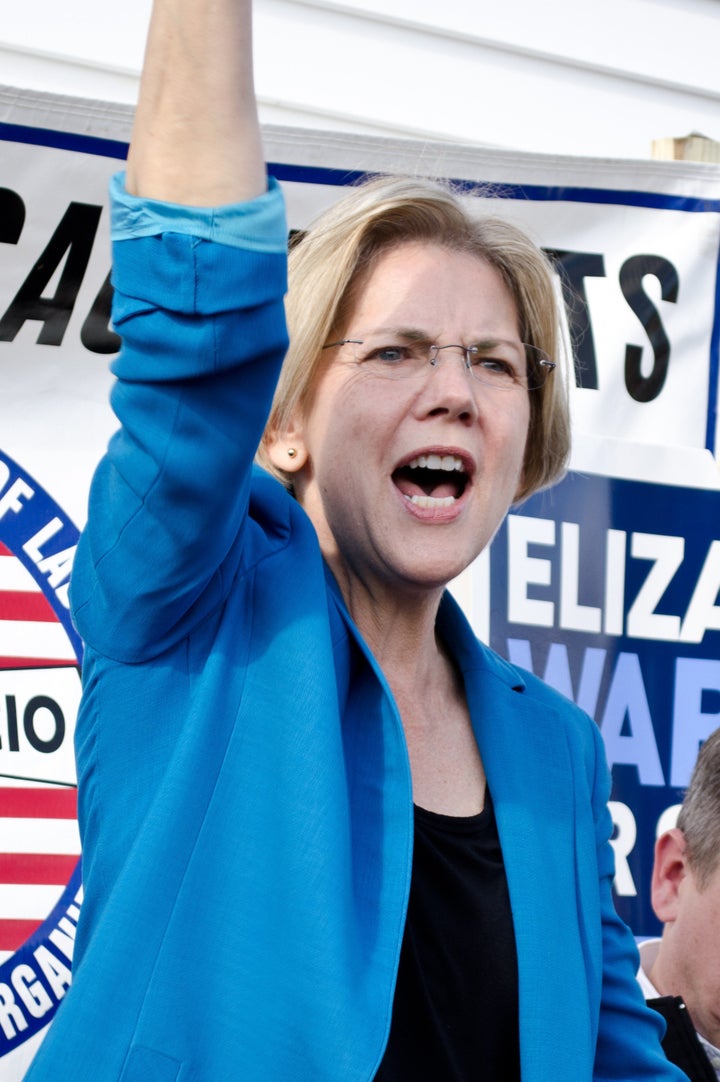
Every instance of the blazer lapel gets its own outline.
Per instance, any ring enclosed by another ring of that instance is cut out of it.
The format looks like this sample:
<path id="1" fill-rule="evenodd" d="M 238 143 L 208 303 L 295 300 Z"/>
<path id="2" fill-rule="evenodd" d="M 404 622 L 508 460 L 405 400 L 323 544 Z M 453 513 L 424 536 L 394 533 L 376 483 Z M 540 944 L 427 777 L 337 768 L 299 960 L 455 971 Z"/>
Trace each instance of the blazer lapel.
<path id="1" fill-rule="evenodd" d="M 455 601 L 446 593 L 438 615 L 438 629 L 463 674 L 471 718 L 493 800 L 510 895 L 518 959 L 521 1067 L 523 1082 L 573 1082 L 592 1075 L 594 1037 L 588 1004 L 588 977 L 583 938 L 578 931 L 582 902 L 577 881 L 575 781 L 561 699 L 554 708 L 527 691 L 521 672 L 481 645 Z M 338 596 L 339 613 L 376 676 L 383 693 L 384 709 L 393 702 L 385 680 Z M 394 716 L 389 728 L 400 737 L 400 719 Z M 399 802 L 411 809 L 411 797 L 404 791 Z M 399 758 L 407 771 L 406 758 L 397 748 Z"/>
<path id="2" fill-rule="evenodd" d="M 443 602 L 440 627 L 462 671 L 473 725 L 494 804 L 513 913 L 519 977 L 522 1082 L 532 1082 L 552 1076 L 554 1082 L 577 1082 L 592 1041 L 589 1013 L 582 1008 L 582 996 L 586 996 L 587 976 L 581 941 L 577 935 L 577 887 L 575 863 L 575 824 L 572 762 L 566 738 L 566 724 L 558 711 L 539 704 L 526 690 L 522 674 L 480 645 L 458 609 Z M 573 1010 L 572 997 L 579 997 L 578 1010 Z"/>

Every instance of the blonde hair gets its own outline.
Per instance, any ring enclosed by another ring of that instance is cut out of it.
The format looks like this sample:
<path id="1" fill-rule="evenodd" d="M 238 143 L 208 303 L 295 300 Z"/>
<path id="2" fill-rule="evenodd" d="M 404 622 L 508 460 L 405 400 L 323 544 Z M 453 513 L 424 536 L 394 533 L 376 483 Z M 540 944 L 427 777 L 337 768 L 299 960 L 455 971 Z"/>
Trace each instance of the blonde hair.
<path id="1" fill-rule="evenodd" d="M 290 345 L 281 373 L 266 429 L 258 453 L 258 462 L 290 487 L 292 477 L 272 466 L 267 449 L 273 437 L 284 433 L 293 414 L 307 410 L 322 357 L 322 347 L 341 333 L 353 307 L 356 293 L 382 252 L 408 242 L 425 242 L 474 255 L 497 269 L 517 306 L 520 336 L 525 343 L 539 347 L 553 359 L 558 360 L 558 314 L 552 267 L 543 253 L 519 228 L 496 216 L 477 216 L 482 200 L 463 200 L 448 184 L 408 177 L 391 177 L 370 181 L 352 190 L 327 210 L 290 251 L 287 309 Z M 530 392 L 531 416 L 525 455 L 523 486 L 517 497 L 522 500 L 561 477 L 569 454 L 569 423 L 566 382 L 557 371 L 540 389 Z"/>

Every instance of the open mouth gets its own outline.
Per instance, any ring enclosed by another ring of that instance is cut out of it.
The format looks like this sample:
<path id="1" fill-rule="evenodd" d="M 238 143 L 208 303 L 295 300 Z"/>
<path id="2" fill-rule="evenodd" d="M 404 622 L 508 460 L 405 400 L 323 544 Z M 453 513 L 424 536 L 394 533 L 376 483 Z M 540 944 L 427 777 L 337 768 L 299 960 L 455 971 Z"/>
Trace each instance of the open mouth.
<path id="1" fill-rule="evenodd" d="M 431 453 L 419 455 L 394 471 L 393 481 L 404 497 L 418 507 L 432 509 L 450 506 L 463 495 L 468 481 L 468 475 L 462 459 L 452 454 L 443 455 Z"/>

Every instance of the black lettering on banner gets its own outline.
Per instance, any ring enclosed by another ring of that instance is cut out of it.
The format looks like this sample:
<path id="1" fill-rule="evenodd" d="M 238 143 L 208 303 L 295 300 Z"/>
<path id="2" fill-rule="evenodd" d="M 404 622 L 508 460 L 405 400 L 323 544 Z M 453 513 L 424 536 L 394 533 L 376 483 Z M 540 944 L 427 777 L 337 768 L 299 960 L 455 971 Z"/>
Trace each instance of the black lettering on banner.
<path id="1" fill-rule="evenodd" d="M 17 244 L 21 234 L 25 219 L 25 208 L 22 198 L 13 190 L 5 188 L 0 188 L 0 243 Z"/>
<path id="2" fill-rule="evenodd" d="M 102 209 L 100 206 L 71 202 L 51 239 L 0 321 L 0 341 L 12 341 L 27 320 L 40 320 L 43 324 L 37 339 L 38 344 L 60 345 L 72 313 L 89 260 Z M 67 254 L 55 295 L 51 297 L 43 297 L 42 292 Z"/>
<path id="3" fill-rule="evenodd" d="M 642 363 L 643 347 L 627 344 L 625 358 L 625 381 L 628 392 L 635 401 L 645 403 L 654 400 L 661 392 L 667 376 L 671 350 L 670 343 L 656 307 L 643 290 L 643 277 L 650 275 L 660 281 L 662 301 L 676 303 L 679 290 L 679 277 L 675 266 L 666 258 L 656 255 L 644 254 L 628 258 L 621 267 L 619 278 L 621 290 L 627 302 L 640 321 L 647 335 L 654 354 L 654 364 L 649 374 L 644 377 L 641 367 Z"/>
<path id="4" fill-rule="evenodd" d="M 543 249 L 553 262 L 560 277 L 572 341 L 576 386 L 589 389 L 599 389 L 596 355 L 584 279 L 591 277 L 606 277 L 604 258 L 601 253 L 576 252 L 558 249 Z"/>
<path id="5" fill-rule="evenodd" d="M 65 734 L 65 720 L 61 708 L 54 700 L 46 696 L 38 695 L 29 700 L 23 713 L 23 726 L 27 740 L 34 750 L 45 753 L 50 754 L 58 750 L 62 744 Z M 35 730 L 35 716 L 40 709 L 49 710 L 55 722 L 55 732 L 47 739 L 42 739 Z"/>
<path id="6" fill-rule="evenodd" d="M 83 324 L 81 331 L 81 342 L 89 351 L 100 354 L 108 354 L 118 352 L 121 342 L 120 336 L 115 333 L 110 327 L 113 290 L 109 272 Z"/>
<path id="7" fill-rule="evenodd" d="M 17 710 L 15 696 L 5 696 L 7 717 L 8 739 L 8 750 L 14 752 L 18 752 L 20 747 L 19 742 Z"/>

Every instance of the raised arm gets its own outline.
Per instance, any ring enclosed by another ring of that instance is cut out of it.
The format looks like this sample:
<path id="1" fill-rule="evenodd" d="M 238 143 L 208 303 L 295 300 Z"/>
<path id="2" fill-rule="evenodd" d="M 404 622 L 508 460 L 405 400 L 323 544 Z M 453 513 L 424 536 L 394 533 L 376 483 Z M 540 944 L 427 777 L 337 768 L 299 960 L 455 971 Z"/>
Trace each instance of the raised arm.
<path id="1" fill-rule="evenodd" d="M 250 0 L 155 0 L 124 191 L 120 176 L 112 183 L 113 322 L 122 339 L 111 400 L 120 425 L 92 479 L 87 526 L 78 546 L 71 585 L 73 617 L 88 649 L 121 661 L 139 661 L 158 654 L 188 635 L 219 607 L 247 561 L 253 458 L 264 426 L 287 343 L 283 298 L 286 288 L 287 231 L 280 189 L 266 178 L 252 79 Z"/>
<path id="2" fill-rule="evenodd" d="M 143 197 L 194 206 L 215 206 L 253 198 L 265 190 L 266 183 L 253 81 L 251 0 L 154 0 L 125 183 L 129 192 Z"/>

